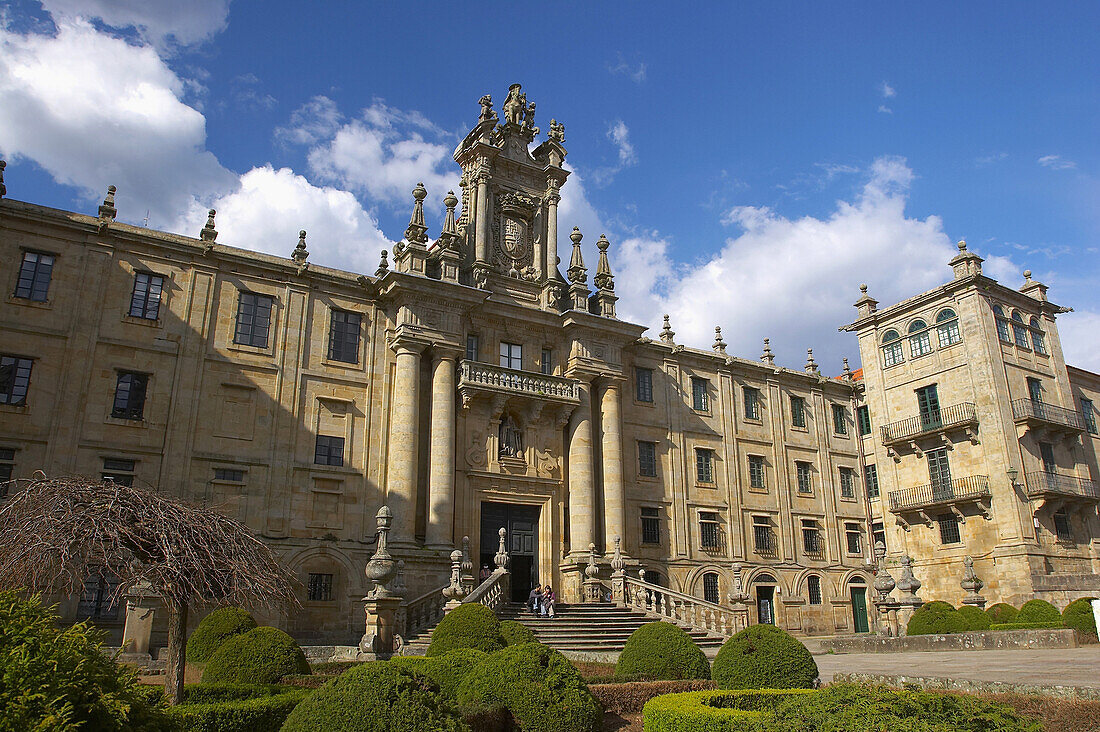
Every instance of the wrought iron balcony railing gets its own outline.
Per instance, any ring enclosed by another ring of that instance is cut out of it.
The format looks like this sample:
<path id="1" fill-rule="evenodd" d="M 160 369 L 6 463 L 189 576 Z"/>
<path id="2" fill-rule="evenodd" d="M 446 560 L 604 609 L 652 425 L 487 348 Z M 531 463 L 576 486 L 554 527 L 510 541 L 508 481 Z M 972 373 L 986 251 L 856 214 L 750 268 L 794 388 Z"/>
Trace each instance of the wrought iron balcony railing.
<path id="1" fill-rule="evenodd" d="M 983 475 L 974 475 L 915 487 L 889 492 L 889 503 L 891 512 L 915 511 L 938 505 L 945 505 L 963 501 L 972 501 L 991 497 L 988 477 Z"/>
<path id="2" fill-rule="evenodd" d="M 579 402 L 578 383 L 572 379 L 507 368 L 490 364 L 464 360 L 460 366 L 459 389 L 471 388 L 512 393 L 562 401 Z"/>
<path id="3" fill-rule="evenodd" d="M 1079 412 L 1027 398 L 1023 398 L 1012 401 L 1013 417 L 1016 422 L 1035 421 L 1083 432 L 1085 428 L 1082 416 Z"/>
<path id="4" fill-rule="evenodd" d="M 977 427 L 978 421 L 976 409 L 974 403 L 961 403 L 938 409 L 927 415 L 916 416 L 880 427 L 882 443 L 887 445 L 950 429 L 972 425 Z"/>
<path id="5" fill-rule="evenodd" d="M 1100 501 L 1100 486 L 1097 482 L 1087 478 L 1045 471 L 1028 472 L 1025 477 L 1025 485 L 1028 498 L 1041 498 L 1047 496 L 1081 498 Z"/>

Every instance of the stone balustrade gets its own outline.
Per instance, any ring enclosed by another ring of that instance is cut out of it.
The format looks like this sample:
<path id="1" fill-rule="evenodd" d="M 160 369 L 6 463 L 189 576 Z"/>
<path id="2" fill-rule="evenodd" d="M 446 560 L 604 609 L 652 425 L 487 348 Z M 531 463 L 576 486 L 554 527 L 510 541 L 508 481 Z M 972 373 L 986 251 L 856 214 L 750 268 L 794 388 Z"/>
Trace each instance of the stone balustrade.
<path id="1" fill-rule="evenodd" d="M 625 581 L 625 597 L 619 604 L 656 616 L 675 624 L 728 639 L 746 626 L 747 618 L 744 610 L 739 611 L 735 609 L 708 602 L 692 596 L 626 576 Z"/>
<path id="2" fill-rule="evenodd" d="M 399 621 L 399 633 L 404 637 L 410 637 L 422 629 L 430 627 L 439 621 L 445 614 L 444 607 L 446 599 L 442 592 L 450 585 L 445 585 L 431 590 L 403 604 L 399 612 L 403 613 L 404 617 L 403 628 Z"/>
<path id="3" fill-rule="evenodd" d="M 578 383 L 572 379 L 508 368 L 485 363 L 463 360 L 460 365 L 459 391 L 464 393 L 473 390 L 479 390 L 517 394 L 546 399 L 575 403 L 579 401 Z"/>

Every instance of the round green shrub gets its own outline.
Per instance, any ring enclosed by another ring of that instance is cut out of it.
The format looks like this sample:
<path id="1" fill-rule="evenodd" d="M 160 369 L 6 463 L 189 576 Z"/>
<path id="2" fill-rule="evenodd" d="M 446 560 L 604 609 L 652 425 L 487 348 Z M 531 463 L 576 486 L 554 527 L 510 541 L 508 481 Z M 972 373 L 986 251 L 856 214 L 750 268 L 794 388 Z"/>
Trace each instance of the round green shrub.
<path id="1" fill-rule="evenodd" d="M 461 684 L 469 673 L 488 656 L 485 652 L 469 648 L 452 650 L 442 655 L 432 657 L 400 656 L 389 660 L 391 665 L 428 676 L 438 685 L 442 693 L 452 700 L 456 698 Z"/>
<path id="2" fill-rule="evenodd" d="M 458 713 L 448 702 L 436 683 L 423 674 L 403 668 L 392 662 L 381 661 L 365 663 L 351 669 L 317 689 L 296 706 L 281 728 L 281 732 L 419 732 L 423 730 L 437 730 L 441 732 L 463 732 L 467 729 Z"/>
<path id="3" fill-rule="evenodd" d="M 959 616 L 954 607 L 948 603 L 940 601 L 927 602 L 919 608 L 910 619 L 906 631 L 907 635 L 948 634 L 966 632 L 968 628 L 965 620 Z"/>
<path id="4" fill-rule="evenodd" d="M 224 642 L 231 637 L 245 633 L 257 627 L 256 621 L 247 611 L 236 607 L 226 607 L 213 611 L 202 620 L 188 639 L 186 647 L 188 662 L 205 663 Z"/>
<path id="5" fill-rule="evenodd" d="M 720 689 L 775 689 L 812 688 L 818 676 L 818 668 L 811 654 L 802 643 L 784 631 L 770 624 L 757 624 L 744 629 L 728 640 L 719 651 L 712 666 L 712 677 Z"/>
<path id="6" fill-rule="evenodd" d="M 449 651 L 461 648 L 473 648 L 488 653 L 503 649 L 506 644 L 501 634 L 501 624 L 491 609 L 478 603 L 470 603 L 461 605 L 448 613 L 432 632 L 431 639 L 426 655 L 430 656 L 441 655 Z"/>
<path id="7" fill-rule="evenodd" d="M 203 684 L 274 684 L 287 675 L 309 675 L 311 671 L 304 655 L 297 643 L 283 631 L 270 627 L 259 627 L 242 634 L 231 637 L 214 653 L 205 667 L 202 678 Z"/>
<path id="8" fill-rule="evenodd" d="M 1092 608 L 1091 601 L 1098 598 L 1089 597 L 1073 600 L 1062 612 L 1063 625 L 1068 628 L 1072 628 L 1080 632 L 1097 636 L 1097 628 L 1094 614 Z"/>
<path id="9" fill-rule="evenodd" d="M 467 715 L 483 710 L 506 709 L 519 729 L 531 732 L 546 730 L 561 732 L 599 732 L 602 724 L 602 711 L 599 704 L 589 691 L 577 669 L 559 652 L 537 642 L 508 647 L 490 655 L 468 674 L 459 692 L 458 703 Z"/>
<path id="10" fill-rule="evenodd" d="M 984 610 L 992 624 L 996 624 L 1015 623 L 1019 611 L 1012 605 L 1005 603 L 997 603 Z"/>
<path id="11" fill-rule="evenodd" d="M 673 624 L 659 621 L 645 624 L 632 633 L 619 657 L 616 667 L 616 676 L 637 676 L 655 680 L 706 679 L 710 677 L 710 665 L 704 653 L 684 630 Z"/>
<path id="12" fill-rule="evenodd" d="M 1033 599 L 1024 603 L 1019 612 L 1014 622 L 1019 623 L 1038 623 L 1042 622 L 1051 623 L 1060 623 L 1063 618 L 1055 606 L 1045 600 L 1037 599 Z"/>
<path id="13" fill-rule="evenodd" d="M 507 620 L 501 622 L 500 627 L 501 635 L 507 645 L 517 645 L 523 643 L 528 643 L 539 642 L 534 632 L 524 625 L 516 621 Z"/>
<path id="14" fill-rule="evenodd" d="M 958 608 L 956 612 L 968 631 L 978 631 L 989 630 L 992 624 L 987 614 L 979 607 L 965 605 Z"/>

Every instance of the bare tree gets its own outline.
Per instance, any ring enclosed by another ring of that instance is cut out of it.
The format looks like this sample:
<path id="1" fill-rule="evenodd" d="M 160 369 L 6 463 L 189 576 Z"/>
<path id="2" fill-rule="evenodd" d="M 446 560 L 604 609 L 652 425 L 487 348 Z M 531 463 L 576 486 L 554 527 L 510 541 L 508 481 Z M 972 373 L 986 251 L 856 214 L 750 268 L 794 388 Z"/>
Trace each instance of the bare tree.
<path id="1" fill-rule="evenodd" d="M 101 572 L 118 578 L 111 600 L 118 603 L 128 587 L 143 581 L 160 594 L 168 613 L 168 646 L 166 689 L 174 704 L 182 700 L 186 654 L 186 626 L 189 605 L 196 602 L 229 603 L 274 610 L 296 602 L 293 577 L 280 566 L 272 550 L 255 537 L 246 525 L 214 511 L 193 506 L 150 490 L 81 478 L 23 479 L 0 508 L 0 587 L 71 593 L 80 591 L 86 578 Z"/>

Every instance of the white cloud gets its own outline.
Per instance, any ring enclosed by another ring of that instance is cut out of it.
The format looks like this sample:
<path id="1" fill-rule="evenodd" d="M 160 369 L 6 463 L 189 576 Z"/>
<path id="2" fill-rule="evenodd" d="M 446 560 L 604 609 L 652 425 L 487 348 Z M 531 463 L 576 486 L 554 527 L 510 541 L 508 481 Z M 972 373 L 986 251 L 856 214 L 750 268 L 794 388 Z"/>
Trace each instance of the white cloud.
<path id="1" fill-rule="evenodd" d="M 880 105 L 877 111 L 880 113 L 889 114 L 893 114 L 893 110 L 885 105 Z"/>
<path id="2" fill-rule="evenodd" d="M 625 123 L 621 120 L 616 120 L 608 129 L 607 136 L 616 146 L 618 150 L 618 159 L 620 167 L 631 165 L 637 163 L 637 156 L 633 147 L 629 139 L 629 129 Z"/>
<path id="3" fill-rule="evenodd" d="M 1037 161 L 1039 165 L 1045 167 L 1056 170 L 1073 169 L 1077 167 L 1076 162 L 1064 159 L 1060 155 L 1050 154 L 1039 157 Z"/>
<path id="4" fill-rule="evenodd" d="M 896 96 L 896 91 L 887 81 L 883 81 L 880 88 L 881 93 L 884 98 L 892 98 Z"/>
<path id="5" fill-rule="evenodd" d="M 275 139 L 285 144 L 313 145 L 330 138 L 335 134 L 343 120 L 343 116 L 334 100 L 319 94 L 291 113 L 289 124 L 275 128 Z"/>
<path id="6" fill-rule="evenodd" d="M 1060 316 L 1058 320 L 1058 329 L 1066 363 L 1084 369 L 1100 373 L 1100 339 L 1096 338 L 1100 330 L 1100 312 L 1092 310 L 1081 310 Z"/>
<path id="7" fill-rule="evenodd" d="M 208 39 L 227 27 L 229 0 L 190 0 L 183 2 L 176 0 L 42 0 L 43 7 L 59 22 L 67 23 L 77 19 L 98 19 L 108 26 L 117 29 L 132 29 L 143 39 L 163 50 L 175 45 L 191 45 Z"/>
<path id="8" fill-rule="evenodd" d="M 261 90 L 261 81 L 254 73 L 247 73 L 230 79 L 230 96 L 237 107 L 247 111 L 257 111 L 273 108 L 277 103 L 277 98 Z"/>
<path id="9" fill-rule="evenodd" d="M 639 62 L 635 64 L 628 64 L 620 52 L 616 64 L 608 64 L 608 70 L 613 75 L 623 75 L 630 79 L 637 84 L 640 84 L 646 80 L 647 68 L 645 62 Z"/>

